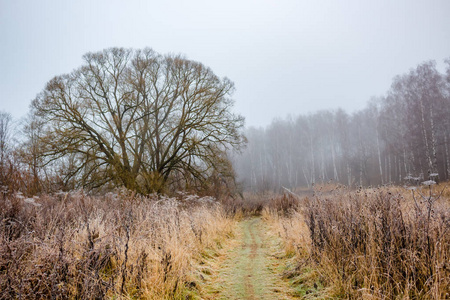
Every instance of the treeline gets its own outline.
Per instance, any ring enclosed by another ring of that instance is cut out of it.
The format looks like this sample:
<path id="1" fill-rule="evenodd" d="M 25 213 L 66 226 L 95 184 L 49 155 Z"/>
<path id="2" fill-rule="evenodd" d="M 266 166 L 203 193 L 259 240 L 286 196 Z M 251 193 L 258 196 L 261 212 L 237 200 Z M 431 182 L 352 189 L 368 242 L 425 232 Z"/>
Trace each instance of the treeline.
<path id="1" fill-rule="evenodd" d="M 432 179 L 436 181 L 449 179 L 450 157 L 450 60 L 446 60 L 446 74 L 439 72 L 434 61 L 424 62 L 405 74 L 396 76 L 389 91 L 382 97 L 372 99 L 364 110 L 349 114 L 341 109 L 333 111 L 320 111 L 312 114 L 275 120 L 266 128 L 248 128 L 246 133 L 248 145 L 244 153 L 235 159 L 238 176 L 248 190 L 258 191 L 271 189 L 277 190 L 283 187 L 293 188 L 303 186 L 310 187 L 317 183 L 332 181 L 352 186 L 365 186 L 407 182 L 415 183 Z"/>

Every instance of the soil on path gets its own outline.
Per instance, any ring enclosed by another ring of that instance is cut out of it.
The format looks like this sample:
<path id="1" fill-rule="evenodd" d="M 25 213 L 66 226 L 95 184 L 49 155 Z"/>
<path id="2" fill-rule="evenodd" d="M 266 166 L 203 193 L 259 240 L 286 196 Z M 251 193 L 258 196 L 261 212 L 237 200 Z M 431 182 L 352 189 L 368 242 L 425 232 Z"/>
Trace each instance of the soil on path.
<path id="1" fill-rule="evenodd" d="M 293 294 L 288 282 L 284 281 L 281 277 L 281 273 L 284 267 L 280 248 L 280 241 L 273 235 L 271 235 L 267 225 L 259 218 L 253 218 L 241 221 L 238 225 L 237 235 L 235 240 L 225 249 L 225 253 L 219 258 L 217 263 L 213 269 L 215 270 L 209 290 L 212 294 L 211 299 L 292 299 L 291 295 Z"/>

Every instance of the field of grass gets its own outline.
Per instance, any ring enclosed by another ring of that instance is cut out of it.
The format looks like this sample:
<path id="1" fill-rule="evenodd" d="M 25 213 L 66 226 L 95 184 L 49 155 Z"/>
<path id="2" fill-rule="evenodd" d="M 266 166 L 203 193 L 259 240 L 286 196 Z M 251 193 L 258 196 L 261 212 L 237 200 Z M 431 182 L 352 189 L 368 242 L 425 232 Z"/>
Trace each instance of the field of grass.
<path id="1" fill-rule="evenodd" d="M 20 195 L 1 199 L 0 226 L 0 299 L 63 299 L 67 298 L 86 299 L 117 298 L 130 299 L 184 299 L 194 285 L 192 274 L 195 262 L 202 252 L 219 247 L 221 242 L 233 232 L 232 219 L 225 216 L 223 209 L 209 198 L 200 198 L 193 196 L 181 196 L 177 199 L 160 197 L 143 198 L 125 193 L 111 194 L 101 197 L 91 197 L 79 192 L 37 198 L 25 198 Z"/>
<path id="2" fill-rule="evenodd" d="M 275 209 L 265 209 L 263 215 L 277 230 L 279 235 L 283 237 L 286 252 L 295 255 L 297 262 L 286 274 L 305 299 L 315 298 L 364 299 L 450 299 L 450 192 L 442 185 L 432 187 L 425 187 L 414 190 L 398 188 L 361 189 L 353 192 L 339 185 L 327 190 L 317 189 L 314 196 L 305 198 L 300 200 L 291 195 L 282 197 L 291 201 L 298 201 L 298 209 L 291 210 L 289 214 L 281 214 Z"/>
<path id="3" fill-rule="evenodd" d="M 103 196 L 90 196 L 81 192 L 66 193 L 30 198 L 18 194 L 0 199 L 0 299 L 196 299 L 450 299 L 450 192 L 442 185 L 412 190 L 398 187 L 352 190 L 339 186 L 316 187 L 313 195 L 301 197 L 289 192 L 284 195 L 246 195 L 245 199 L 224 199 L 217 201 L 212 198 L 181 194 L 172 198 L 160 196 L 143 197 L 127 192 L 110 193 Z"/>

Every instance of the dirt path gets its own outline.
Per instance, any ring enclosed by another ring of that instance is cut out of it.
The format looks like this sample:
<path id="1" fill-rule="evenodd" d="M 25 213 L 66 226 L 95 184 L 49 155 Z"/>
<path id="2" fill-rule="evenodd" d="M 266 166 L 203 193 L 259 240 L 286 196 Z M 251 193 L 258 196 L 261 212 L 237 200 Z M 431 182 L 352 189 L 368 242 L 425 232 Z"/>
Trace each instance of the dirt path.
<path id="1" fill-rule="evenodd" d="M 218 258 L 210 290 L 213 295 L 210 299 L 293 299 L 288 295 L 293 293 L 286 282 L 281 279 L 281 274 L 283 267 L 283 262 L 279 257 L 280 245 L 278 239 L 269 233 L 267 226 L 260 218 L 253 218 L 241 221 L 238 225 L 237 235 L 235 240 L 226 248 L 222 257 Z"/>

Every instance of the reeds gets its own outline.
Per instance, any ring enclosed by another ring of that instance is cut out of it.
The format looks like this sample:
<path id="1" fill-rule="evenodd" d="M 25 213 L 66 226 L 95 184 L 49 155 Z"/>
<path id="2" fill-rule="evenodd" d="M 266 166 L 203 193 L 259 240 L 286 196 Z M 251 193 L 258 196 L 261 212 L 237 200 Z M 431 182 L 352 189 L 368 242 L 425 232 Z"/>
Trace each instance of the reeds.
<path id="1" fill-rule="evenodd" d="M 232 232 L 232 219 L 226 218 L 221 205 L 211 199 L 192 196 L 181 196 L 177 199 L 156 197 L 145 198 L 127 194 L 111 194 L 101 197 L 91 197 L 81 192 L 42 197 L 34 200 L 26 199 L 19 195 L 1 200 L 0 225 L 0 299 L 20 298 L 25 299 L 59 299 L 74 298 L 78 299 L 125 298 L 162 299 L 185 299 L 190 287 L 195 286 L 193 272 L 195 261 L 205 249 L 219 247 L 221 239 Z"/>

